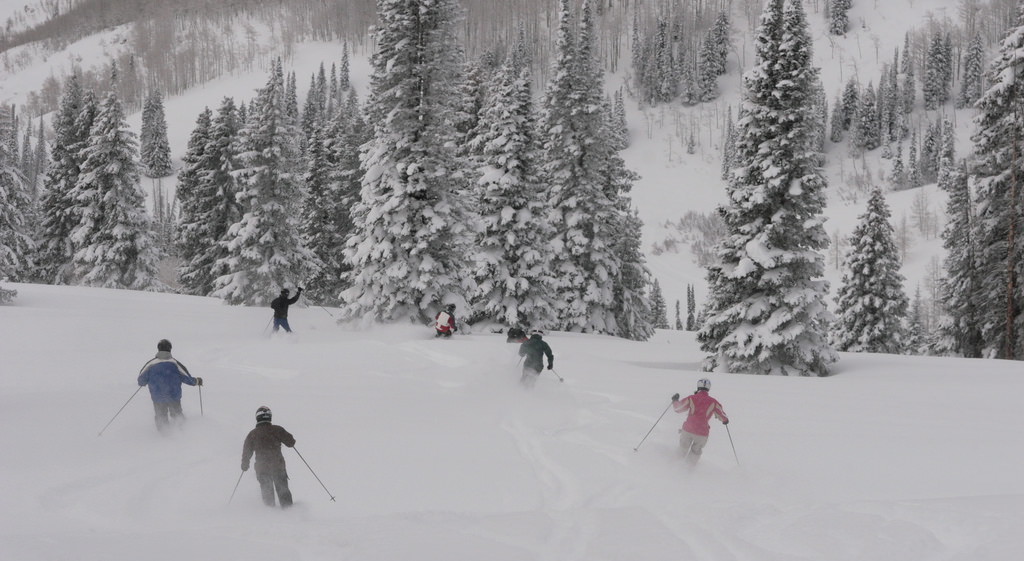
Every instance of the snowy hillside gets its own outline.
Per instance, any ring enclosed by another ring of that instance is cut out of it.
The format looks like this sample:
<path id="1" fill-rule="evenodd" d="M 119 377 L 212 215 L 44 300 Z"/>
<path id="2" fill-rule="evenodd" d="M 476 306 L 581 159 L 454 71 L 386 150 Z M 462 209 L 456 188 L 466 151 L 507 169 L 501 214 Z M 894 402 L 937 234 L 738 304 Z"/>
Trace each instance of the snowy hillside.
<path id="1" fill-rule="evenodd" d="M 476 333 L 435 341 L 429 329 L 388 327 L 359 333 L 339 329 L 325 309 L 292 307 L 293 337 L 263 337 L 270 310 L 228 307 L 213 299 L 80 288 L 16 285 L 17 304 L 0 308 L 0 421 L 4 426 L 0 470 L 2 559 L 14 561 L 73 559 L 87 561 L 211 559 L 292 560 L 655 560 L 1006 561 L 1024 551 L 1024 484 L 1019 476 L 1024 420 L 1018 401 L 1024 385 L 1015 363 L 844 354 L 835 377 L 818 378 L 712 375 L 712 391 L 731 417 L 730 433 L 714 421 L 708 447 L 695 471 L 685 468 L 676 441 L 682 417 L 669 410 L 637 451 L 633 451 L 666 409 L 671 393 L 693 391 L 700 354 L 684 332 L 661 332 L 647 344 L 601 337 L 550 333 L 558 378 L 546 372 L 530 391 L 519 388 L 516 349 L 500 334 Z M 262 506 L 255 477 L 239 471 L 240 450 L 257 405 L 271 406 L 275 421 L 297 436 L 296 451 L 284 450 L 297 507 L 285 513 Z M 134 396 L 138 369 L 154 354 L 158 338 L 174 342 L 174 355 L 205 381 L 202 393 L 186 386 L 183 404 L 188 421 L 181 431 L 166 437 L 157 433 L 147 390 Z"/>

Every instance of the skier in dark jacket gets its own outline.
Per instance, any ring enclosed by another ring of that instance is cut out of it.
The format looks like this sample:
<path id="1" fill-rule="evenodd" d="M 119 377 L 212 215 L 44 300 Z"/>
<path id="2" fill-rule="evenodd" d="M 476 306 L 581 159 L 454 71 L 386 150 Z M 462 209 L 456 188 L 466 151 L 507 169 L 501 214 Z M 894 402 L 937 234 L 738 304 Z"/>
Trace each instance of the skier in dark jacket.
<path id="1" fill-rule="evenodd" d="M 286 332 L 292 333 L 287 319 L 288 315 L 288 307 L 297 302 L 304 288 L 299 287 L 295 296 L 289 299 L 289 293 L 288 289 L 282 289 L 279 296 L 272 301 L 270 306 L 274 311 L 273 328 L 273 332 L 277 332 L 280 328 L 284 328 Z"/>
<path id="2" fill-rule="evenodd" d="M 291 506 L 293 502 L 289 487 L 285 461 L 281 451 L 281 446 L 294 447 L 296 441 L 294 437 L 282 427 L 271 423 L 272 413 L 268 406 L 260 406 L 256 412 L 256 427 L 250 431 L 244 441 L 241 462 L 242 472 L 248 471 L 251 457 L 255 454 L 255 472 L 261 487 L 263 501 L 268 506 L 275 507 L 275 489 L 282 509 Z"/>
<path id="3" fill-rule="evenodd" d="M 544 334 L 542 330 L 536 329 L 531 331 L 530 339 L 520 345 L 519 356 L 526 357 L 523 364 L 523 370 L 521 379 L 521 383 L 528 387 L 532 387 L 543 368 L 543 358 L 546 354 L 548 361 L 548 370 L 553 369 L 553 354 L 551 348 L 542 338 Z"/>
<path id="4" fill-rule="evenodd" d="M 149 386 L 155 412 L 156 427 L 162 432 L 168 428 L 172 419 L 179 423 L 184 420 L 181 404 L 182 391 L 181 387 L 182 383 L 192 386 L 202 386 L 202 378 L 192 377 L 187 368 L 171 356 L 171 344 L 167 339 L 158 341 L 156 357 L 147 362 L 141 370 L 138 379 L 138 386 Z"/>

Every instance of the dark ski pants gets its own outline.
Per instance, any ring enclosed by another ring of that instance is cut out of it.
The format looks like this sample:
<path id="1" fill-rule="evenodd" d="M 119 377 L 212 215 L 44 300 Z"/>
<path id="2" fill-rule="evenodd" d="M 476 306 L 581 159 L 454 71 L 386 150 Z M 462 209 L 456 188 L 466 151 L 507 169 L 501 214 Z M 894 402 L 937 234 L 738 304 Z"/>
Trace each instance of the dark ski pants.
<path id="1" fill-rule="evenodd" d="M 273 332 L 277 332 L 282 327 L 286 332 L 291 333 L 292 331 L 290 328 L 287 318 L 274 318 L 273 323 Z"/>
<path id="2" fill-rule="evenodd" d="M 535 385 L 536 381 L 540 374 L 540 371 L 529 367 L 524 367 L 520 381 L 522 385 L 528 388 L 531 388 Z"/>
<path id="3" fill-rule="evenodd" d="M 264 473 L 256 475 L 260 484 L 263 501 L 266 505 L 271 507 L 275 506 L 275 490 L 282 508 L 287 508 L 293 504 L 292 495 L 288 486 L 288 477 L 286 473 Z"/>
<path id="4" fill-rule="evenodd" d="M 171 402 L 153 402 L 155 413 L 155 417 L 156 425 L 159 431 L 163 432 L 169 428 L 172 421 L 179 423 L 183 421 L 184 417 L 180 400 Z"/>

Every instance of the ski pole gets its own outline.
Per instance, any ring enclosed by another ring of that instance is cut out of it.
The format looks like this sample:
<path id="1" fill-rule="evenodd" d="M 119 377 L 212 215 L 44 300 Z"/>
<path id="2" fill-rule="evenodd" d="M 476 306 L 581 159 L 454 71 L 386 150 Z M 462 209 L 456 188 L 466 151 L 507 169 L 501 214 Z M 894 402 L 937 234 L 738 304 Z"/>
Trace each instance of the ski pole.
<path id="1" fill-rule="evenodd" d="M 731 436 L 731 432 L 729 429 L 728 424 L 726 424 L 725 427 L 727 431 L 732 449 L 734 453 L 734 457 L 736 460 L 737 465 L 740 465 L 734 444 Z"/>
<path id="2" fill-rule="evenodd" d="M 241 480 L 244 475 L 245 471 L 242 471 L 236 483 L 229 499 L 228 504 L 230 504 L 236 492 Z"/>
<path id="3" fill-rule="evenodd" d="M 334 497 L 316 474 L 311 467 L 298 450 L 298 449 L 293 447 L 293 449 L 300 458 L 325 490 L 329 496 L 332 502 L 336 502 Z"/>
<path id="4" fill-rule="evenodd" d="M 198 385 L 199 397 L 201 412 L 201 416 L 204 416 L 203 404 L 202 393 L 202 384 Z"/>
<path id="5" fill-rule="evenodd" d="M 564 383 L 564 378 L 563 378 L 556 372 L 552 369 L 549 368 L 549 369 L 559 380 L 559 381 Z"/>
<path id="6" fill-rule="evenodd" d="M 272 317 L 268 322 L 268 323 L 265 327 L 262 333 L 262 335 L 266 335 L 268 330 L 272 323 L 274 318 Z"/>
<path id="7" fill-rule="evenodd" d="M 638 449 L 651 433 L 664 415 L 666 414 L 668 410 L 672 405 L 671 402 L 665 409 L 648 432 L 634 449 L 636 452 Z"/>
<path id="8" fill-rule="evenodd" d="M 333 318 L 334 316 L 332 313 L 327 310 L 324 306 L 320 305 L 317 306 L 319 307 L 323 310 L 330 316 Z"/>
<path id="9" fill-rule="evenodd" d="M 141 390 L 143 386 L 139 386 L 139 387 L 111 419 L 101 430 L 98 434 L 98 437 L 103 435 L 103 433 L 122 411 L 135 396 Z"/>

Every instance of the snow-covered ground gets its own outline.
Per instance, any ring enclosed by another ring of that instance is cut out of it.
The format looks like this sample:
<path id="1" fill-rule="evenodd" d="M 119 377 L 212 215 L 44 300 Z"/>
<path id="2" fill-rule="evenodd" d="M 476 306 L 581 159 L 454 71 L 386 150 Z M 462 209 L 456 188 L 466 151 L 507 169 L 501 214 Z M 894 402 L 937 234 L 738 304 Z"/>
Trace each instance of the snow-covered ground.
<path id="1" fill-rule="evenodd" d="M 669 410 L 637 452 L 633 451 L 668 406 L 671 394 L 693 391 L 701 356 L 689 333 L 664 331 L 645 344 L 598 336 L 550 333 L 559 379 L 546 372 L 531 391 L 518 387 L 517 347 L 498 334 L 474 333 L 436 341 L 427 327 L 385 327 L 359 332 L 335 325 L 331 309 L 292 307 L 293 336 L 264 337 L 271 310 L 229 307 L 214 299 L 81 288 L 13 285 L 20 293 L 14 305 L 0 307 L 0 450 L 0 559 L 15 561 L 56 559 L 178 561 L 182 559 L 313 560 L 655 560 L 1006 561 L 1024 552 L 1023 412 L 1019 404 L 1024 385 L 1019 363 L 844 354 L 834 377 L 823 379 L 714 374 L 712 392 L 729 412 L 731 437 L 716 421 L 703 459 L 693 472 L 685 467 L 676 443 L 682 417 Z M 297 451 L 285 450 L 297 506 L 289 512 L 263 507 L 252 471 L 245 473 L 229 505 L 240 472 L 240 448 L 259 404 L 297 438 Z M 136 374 L 162 337 L 173 341 L 174 355 L 205 381 L 203 389 L 183 388 L 187 423 L 180 432 L 162 437 L 155 429 L 147 390 L 136 393 Z M 97 436 L 127 400 L 124 410 Z"/>

